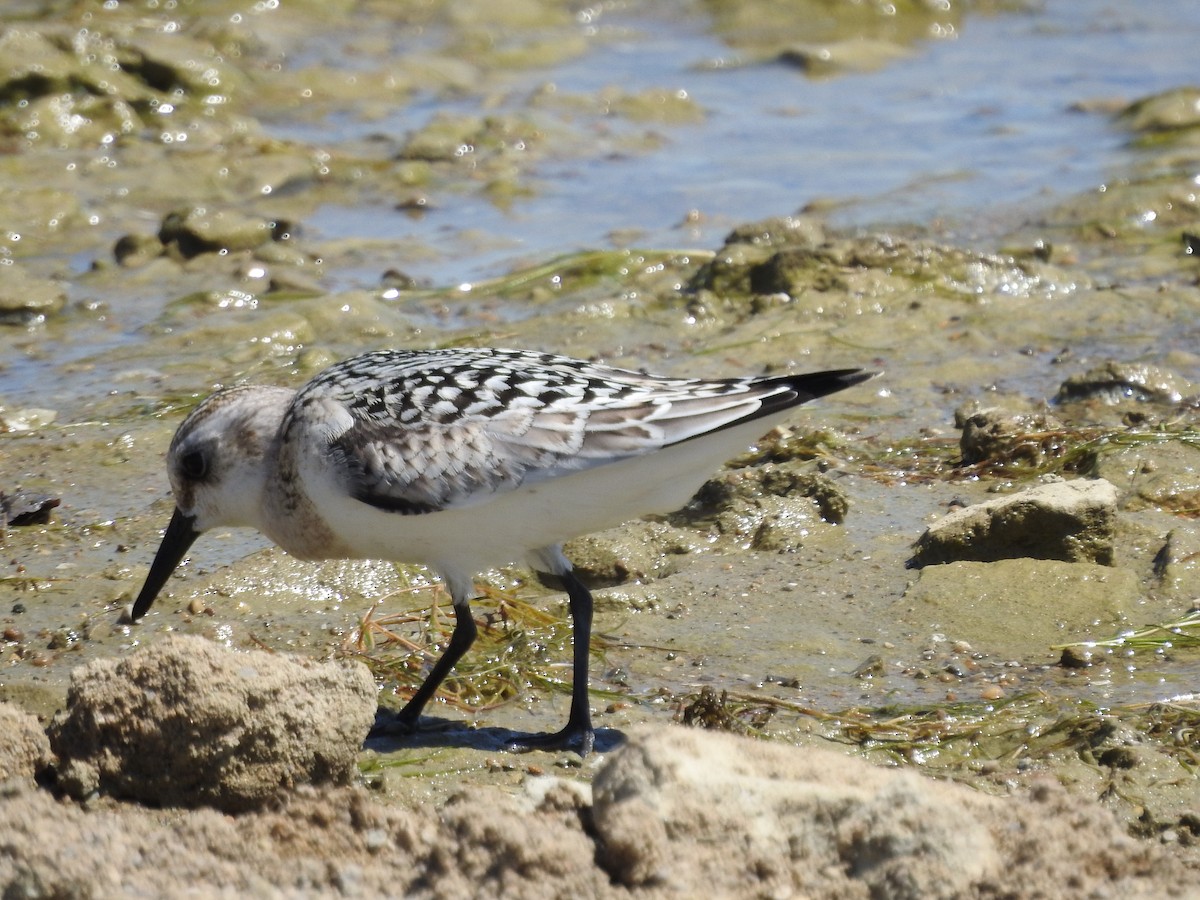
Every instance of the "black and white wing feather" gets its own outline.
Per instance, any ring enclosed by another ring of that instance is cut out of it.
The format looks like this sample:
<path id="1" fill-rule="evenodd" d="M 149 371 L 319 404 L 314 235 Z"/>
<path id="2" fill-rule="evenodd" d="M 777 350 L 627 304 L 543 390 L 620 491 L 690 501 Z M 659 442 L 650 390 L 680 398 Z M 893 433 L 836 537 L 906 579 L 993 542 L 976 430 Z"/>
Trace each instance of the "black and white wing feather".
<path id="1" fill-rule="evenodd" d="M 325 435 L 327 459 L 332 460 L 346 490 L 359 501 L 393 512 L 414 514 L 470 505 L 517 487 L 647 453 L 789 408 L 870 378 L 855 369 L 791 376 L 721 380 L 668 379 L 526 351 L 456 349 L 445 351 L 380 351 L 345 361 L 317 376 L 297 396 L 283 430 L 299 427 L 302 421 L 340 422 Z M 325 415 L 305 417 L 309 406 L 321 407 Z"/>

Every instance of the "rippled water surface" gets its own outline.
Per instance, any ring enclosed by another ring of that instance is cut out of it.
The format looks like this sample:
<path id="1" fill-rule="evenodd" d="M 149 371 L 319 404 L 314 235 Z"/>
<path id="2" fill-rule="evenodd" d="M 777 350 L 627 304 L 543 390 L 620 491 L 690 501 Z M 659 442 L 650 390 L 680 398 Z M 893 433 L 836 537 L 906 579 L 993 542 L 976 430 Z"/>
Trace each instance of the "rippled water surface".
<path id="1" fill-rule="evenodd" d="M 497 273 L 519 260 L 530 260 L 621 240 L 649 246 L 712 246 L 733 223 L 794 211 L 813 202 L 831 201 L 840 207 L 832 220 L 845 224 L 914 223 L 927 227 L 945 219 L 954 230 L 987 233 L 1031 215 L 1047 201 L 1099 186 L 1128 160 L 1127 137 L 1106 115 L 1079 111 L 1079 105 L 1146 96 L 1196 77 L 1195 47 L 1200 46 L 1200 8 L 1165 0 L 1132 5 L 1058 0 L 1029 11 L 967 15 L 959 31 L 912 45 L 908 56 L 876 70 L 812 78 L 787 63 L 755 60 L 716 38 L 701 10 L 688 4 L 669 4 L 659 12 L 635 7 L 602 15 L 587 53 L 563 65 L 522 75 L 499 87 L 499 110 L 550 84 L 567 93 L 592 93 L 614 85 L 633 92 L 656 87 L 682 91 L 704 111 L 703 123 L 661 128 L 662 148 L 651 152 L 543 163 L 533 171 L 534 194 L 505 210 L 481 199 L 456 199 L 416 220 L 386 207 L 324 207 L 309 224 L 327 237 L 417 237 L 439 248 L 437 259 L 401 263 L 409 271 L 443 285 Z M 356 139 L 372 133 L 403 134 L 448 108 L 433 101 L 404 107 L 379 121 L 362 122 L 347 112 L 322 123 L 278 121 L 271 130 L 284 136 Z M 462 252 L 462 233 L 484 233 L 499 245 Z M 469 101 L 449 109 L 476 112 L 480 104 Z M 337 44 L 311 51 L 338 54 Z M 685 223 L 692 210 L 701 214 L 696 224 Z"/>
<path id="2" fill-rule="evenodd" d="M 1001 233 L 1074 193 L 1097 189 L 1135 160 L 1127 132 L 1109 115 L 1117 104 L 1190 82 L 1200 41 L 1200 7 L 1163 0 L 1133 5 L 1060 0 L 1028 8 L 960 12 L 918 20 L 926 30 L 865 55 L 869 68 L 810 73 L 780 60 L 777 49 L 719 3 L 615 4 L 580 13 L 552 38 L 573 48 L 545 63 L 488 67 L 493 83 L 422 89 L 392 96 L 377 84 L 343 87 L 334 100 L 304 101 L 301 85 L 358 73 L 373 78 L 389 63 L 452 47 L 456 32 L 448 23 L 380 29 L 378 19 L 336 18 L 325 32 L 292 34 L 285 17 L 265 18 L 266 60 L 296 73 L 292 91 L 249 103 L 267 136 L 378 160 L 363 167 L 356 190 L 288 188 L 243 202 L 269 216 L 293 202 L 303 238 L 352 248 L 319 268 L 321 289 L 376 288 L 387 267 L 434 286 L 472 282 L 575 251 L 615 246 L 715 249 L 734 224 L 815 206 L 836 225 L 908 225 L 964 241 Z M 93 391 L 127 367 L 109 365 L 122 348 L 143 347 L 145 364 L 154 366 L 154 339 L 187 318 L 162 319 L 165 304 L 222 282 L 198 272 L 179 284 L 148 277 L 111 284 L 83 280 L 92 263 L 109 261 L 116 240 L 131 229 L 153 233 L 166 209 L 137 194 L 141 160 L 102 146 L 81 151 L 45 152 L 46 189 L 79 190 L 84 207 L 68 228 L 48 228 L 56 243 L 11 230 L 0 249 L 67 280 L 71 303 L 107 310 L 98 328 L 60 327 L 42 335 L 3 334 L 3 395 L 9 404 L 63 404 L 71 391 Z M 457 116 L 512 117 L 523 130 L 504 148 L 511 165 L 461 165 L 452 179 L 401 190 L 375 173 L 433 119 Z M 812 39 L 854 43 L 855 34 L 814 21 Z M 171 193 L 187 198 L 187 156 L 175 165 Z M 806 41 L 806 23 L 788 19 L 783 39 Z M 654 113 L 655 93 L 681 102 L 675 113 Z M 632 97 L 635 110 L 605 115 L 604 104 Z M 116 173 L 112 183 L 93 179 L 106 166 Z M 187 202 L 213 202 L 202 193 Z"/>

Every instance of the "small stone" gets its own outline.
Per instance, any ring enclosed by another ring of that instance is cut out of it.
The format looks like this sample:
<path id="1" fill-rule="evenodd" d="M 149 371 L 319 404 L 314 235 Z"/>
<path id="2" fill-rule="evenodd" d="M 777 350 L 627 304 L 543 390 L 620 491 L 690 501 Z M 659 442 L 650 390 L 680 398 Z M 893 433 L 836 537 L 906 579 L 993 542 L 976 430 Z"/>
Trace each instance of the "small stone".
<path id="1" fill-rule="evenodd" d="M 271 241 L 275 231 L 274 223 L 264 218 L 249 216 L 233 210 L 212 210 L 206 207 L 194 207 L 171 212 L 163 220 L 158 236 L 159 241 L 165 246 L 176 248 L 179 254 L 185 259 L 212 252 L 253 250 Z"/>
<path id="2" fill-rule="evenodd" d="M 853 674 L 855 678 L 861 679 L 870 678 L 884 674 L 885 668 L 883 658 L 879 655 L 875 654 L 870 656 L 854 670 Z"/>
<path id="3" fill-rule="evenodd" d="M 381 828 L 370 828 L 363 835 L 364 844 L 367 849 L 372 852 L 377 852 L 387 847 L 390 843 L 390 839 L 387 831 Z"/>
<path id="4" fill-rule="evenodd" d="M 0 323 L 26 324 L 43 320 L 62 311 L 67 301 L 67 289 L 61 282 L 32 276 L 15 263 L 8 265 L 0 265 Z"/>
<path id="5" fill-rule="evenodd" d="M 149 235 L 127 234 L 118 239 L 113 248 L 114 259 L 122 266 L 132 268 L 141 266 L 162 254 L 163 250 L 163 243 L 157 236 Z"/>
<path id="6" fill-rule="evenodd" d="M 994 407 L 975 411 L 968 415 L 956 411 L 956 422 L 962 430 L 960 445 L 963 465 L 972 465 L 982 462 L 1006 463 L 1019 460 L 1035 466 L 1040 463 L 1050 447 L 1044 435 L 1061 430 L 1064 426 L 1059 420 L 1045 412 L 1019 413 Z"/>
<path id="7" fill-rule="evenodd" d="M 1142 99 L 1130 104 L 1120 117 L 1130 129 L 1136 132 L 1146 134 L 1177 132 L 1200 127 L 1200 88 L 1189 86 L 1175 88 Z"/>
<path id="8" fill-rule="evenodd" d="M 863 72 L 874 71 L 909 55 L 911 51 L 895 43 L 862 37 L 854 37 L 845 40 L 828 42 L 821 44 L 800 44 L 787 48 L 779 54 L 778 61 L 802 70 L 807 74 L 820 77 L 847 72 Z"/>
<path id="9" fill-rule="evenodd" d="M 1058 665 L 1064 668 L 1077 669 L 1086 668 L 1094 665 L 1094 656 L 1092 650 L 1082 647 L 1063 647 Z"/>
<path id="10" fill-rule="evenodd" d="M 12 493 L 0 492 L 0 524 L 14 527 L 49 524 L 52 510 L 60 506 L 62 499 L 18 490 Z M 5 430 L 0 426 L 0 431 Z"/>
<path id="11" fill-rule="evenodd" d="M 1106 566 L 1113 563 L 1117 490 L 1111 483 L 1102 479 L 1078 479 L 1074 481 L 1045 484 L 951 512 L 929 527 L 916 543 L 909 567 L 914 568 L 957 561 L 991 562 L 996 560 L 1022 558 L 1095 562 Z"/>
<path id="12" fill-rule="evenodd" d="M 1069 377 L 1062 384 L 1055 399 L 1060 403 L 1083 401 L 1096 401 L 1112 405 L 1133 401 L 1177 404 L 1185 397 L 1195 393 L 1195 388 L 1187 379 L 1154 365 L 1125 363 L 1110 360 L 1082 374 Z"/>

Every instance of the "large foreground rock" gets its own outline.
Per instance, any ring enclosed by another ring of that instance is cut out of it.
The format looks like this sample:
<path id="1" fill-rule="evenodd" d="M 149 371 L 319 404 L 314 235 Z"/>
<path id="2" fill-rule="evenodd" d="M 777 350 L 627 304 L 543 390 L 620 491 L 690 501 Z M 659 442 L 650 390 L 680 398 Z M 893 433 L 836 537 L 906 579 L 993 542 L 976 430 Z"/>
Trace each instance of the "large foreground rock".
<path id="1" fill-rule="evenodd" d="M 916 567 L 960 561 L 988 562 L 1021 557 L 1092 562 L 1110 566 L 1113 562 L 1117 490 L 1111 483 L 1102 479 L 1080 479 L 1045 484 L 952 512 L 929 527 L 916 543 L 910 565 Z"/>
<path id="2" fill-rule="evenodd" d="M 155 805 L 187 806 L 210 805 L 230 812 L 254 808 L 286 788 L 303 783 L 343 783 L 350 778 L 377 707 L 374 682 L 364 665 L 318 662 L 257 651 L 232 651 L 198 637 L 169 636 L 121 660 L 101 659 L 73 671 L 65 711 L 56 716 L 49 731 L 52 746 L 59 759 L 59 785 L 78 798 L 98 790 Z"/>
<path id="3" fill-rule="evenodd" d="M 396 803 L 360 787 L 298 787 L 265 807 L 232 817 L 209 808 L 161 813 L 132 804 L 65 804 L 22 778 L 0 784 L 0 897 L 380 897 L 433 898 L 488 897 L 534 900 L 556 897 L 665 899 L 687 897 L 871 900 L 875 898 L 1150 898 L 1194 896 L 1195 877 L 1176 852 L 1130 838 L 1099 804 L 1070 796 L 1050 779 L 1013 797 L 995 798 L 908 771 L 876 767 L 837 752 L 778 744 L 678 727 L 639 729 L 599 767 L 591 801 L 586 783 L 543 775 L 529 779 L 523 792 L 471 778 L 449 802 Z"/>
<path id="4" fill-rule="evenodd" d="M 663 885 L 685 896 L 736 896 L 752 884 L 758 896 L 785 896 L 797 885 L 809 895 L 923 898 L 962 896 L 970 886 L 995 876 L 1003 862 L 985 821 L 999 801 L 917 776 L 850 764 L 844 758 L 818 751 L 801 754 L 792 748 L 697 732 L 674 730 L 638 735 L 596 779 L 594 815 L 609 869 L 629 887 Z M 829 778 L 830 772 L 854 768 L 854 778 Z"/>
<path id="5" fill-rule="evenodd" d="M 636 896 L 887 898 L 891 900 L 973 897 L 1148 897 L 1156 887 L 1143 881 L 1164 858 L 1157 851 L 1124 835 L 1108 811 L 1071 799 L 1049 780 L 1022 797 L 994 798 L 953 783 L 935 781 L 914 772 L 879 768 L 828 750 L 792 747 L 687 728 L 637 731 L 595 779 L 593 816 L 602 867 Z"/>

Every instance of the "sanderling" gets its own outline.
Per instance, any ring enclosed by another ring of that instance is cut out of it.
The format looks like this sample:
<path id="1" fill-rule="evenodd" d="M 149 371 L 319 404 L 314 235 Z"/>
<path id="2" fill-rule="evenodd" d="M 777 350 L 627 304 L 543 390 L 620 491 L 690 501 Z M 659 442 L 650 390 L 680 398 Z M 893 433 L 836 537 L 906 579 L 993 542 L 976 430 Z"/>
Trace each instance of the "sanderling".
<path id="1" fill-rule="evenodd" d="M 469 608 L 476 573 L 525 558 L 534 569 L 558 576 L 566 588 L 573 625 L 574 682 L 568 722 L 562 731 L 519 739 L 514 747 L 574 748 L 586 755 L 595 741 L 586 690 L 593 600 L 561 549 L 563 541 L 652 513 L 671 512 L 683 506 L 707 477 L 802 403 L 862 382 L 872 376 L 852 369 L 796 375 L 709 380 L 658 377 L 543 353 L 498 349 L 452 349 L 425 351 L 384 350 L 357 356 L 326 369 L 297 391 L 278 387 L 238 386 L 208 396 L 178 427 L 166 459 L 176 507 L 143 587 L 126 618 L 141 619 L 199 534 L 216 526 L 250 526 L 301 559 L 361 558 L 425 564 L 441 574 L 452 597 L 457 620 L 448 645 L 420 688 L 385 730 L 411 730 L 441 682 L 475 639 L 477 629 Z"/>

